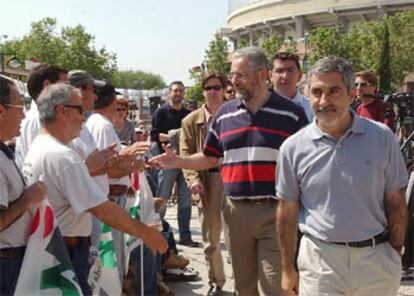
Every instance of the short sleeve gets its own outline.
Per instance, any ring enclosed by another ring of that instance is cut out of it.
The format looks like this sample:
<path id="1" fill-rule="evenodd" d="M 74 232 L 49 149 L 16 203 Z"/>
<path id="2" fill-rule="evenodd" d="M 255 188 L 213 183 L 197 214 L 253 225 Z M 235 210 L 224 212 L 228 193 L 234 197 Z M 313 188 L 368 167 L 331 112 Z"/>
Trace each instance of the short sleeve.
<path id="1" fill-rule="evenodd" d="M 282 144 L 281 148 L 280 148 L 277 162 L 276 173 L 276 187 L 275 189 L 277 198 L 280 199 L 290 201 L 294 201 L 298 200 L 300 192 L 299 185 L 296 172 L 292 164 L 292 159 L 291 155 L 289 155 L 285 145 Z"/>
<path id="2" fill-rule="evenodd" d="M 403 156 L 399 148 L 399 146 L 394 134 L 387 128 L 386 129 L 388 138 L 387 139 L 389 143 L 388 148 L 388 164 L 385 170 L 385 192 L 391 192 L 396 191 L 408 185 L 408 174 Z"/>
<path id="3" fill-rule="evenodd" d="M 95 207 L 104 202 L 107 201 L 107 198 L 99 187 L 98 187 L 89 174 L 86 167 L 83 163 L 77 162 L 65 168 L 65 169 L 60 175 L 61 188 L 64 188 L 65 194 L 64 194 L 71 206 L 77 214 L 84 212 L 91 208 Z"/>
<path id="4" fill-rule="evenodd" d="M 223 156 L 223 150 L 220 143 L 219 138 L 220 131 L 219 130 L 217 121 L 217 117 L 216 117 L 213 122 L 208 132 L 204 143 L 203 152 L 204 155 L 213 157 L 218 158 L 222 158 Z"/>

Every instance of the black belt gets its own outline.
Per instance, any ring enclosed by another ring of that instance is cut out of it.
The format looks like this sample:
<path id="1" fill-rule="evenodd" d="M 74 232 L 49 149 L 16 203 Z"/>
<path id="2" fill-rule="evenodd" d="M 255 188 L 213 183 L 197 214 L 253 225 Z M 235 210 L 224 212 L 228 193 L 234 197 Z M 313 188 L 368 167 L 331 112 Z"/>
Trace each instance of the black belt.
<path id="1" fill-rule="evenodd" d="M 91 240 L 90 236 L 86 237 L 82 237 L 78 236 L 73 237 L 63 236 L 64 243 L 68 245 L 75 246 L 81 245 L 82 243 L 82 241 L 87 240 L 88 245 L 90 246 L 91 244 Z"/>
<path id="2" fill-rule="evenodd" d="M 25 246 L 20 246 L 22 247 L 16 247 L 6 248 L 0 249 L 0 258 L 5 259 L 22 259 L 24 256 L 26 248 Z"/>
<path id="3" fill-rule="evenodd" d="M 212 168 L 208 169 L 208 172 L 211 173 L 215 173 L 220 172 L 220 169 L 217 167 Z"/>
<path id="4" fill-rule="evenodd" d="M 243 199 L 231 199 L 234 201 L 246 203 L 255 204 L 273 203 L 276 203 L 277 201 L 277 199 L 273 198 L 266 198 L 252 199 L 247 198 Z"/>
<path id="5" fill-rule="evenodd" d="M 379 244 L 386 242 L 389 240 L 388 232 L 385 231 L 369 239 L 361 241 L 347 242 L 330 242 L 330 241 L 327 243 L 352 247 L 357 248 L 372 247 Z"/>

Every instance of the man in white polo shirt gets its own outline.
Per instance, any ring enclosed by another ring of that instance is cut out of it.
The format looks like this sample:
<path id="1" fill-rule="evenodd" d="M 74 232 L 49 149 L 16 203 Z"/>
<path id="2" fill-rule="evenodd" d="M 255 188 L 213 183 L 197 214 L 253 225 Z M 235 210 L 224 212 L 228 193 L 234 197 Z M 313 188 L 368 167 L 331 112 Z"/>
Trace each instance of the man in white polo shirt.
<path id="1" fill-rule="evenodd" d="M 399 286 L 401 273 L 401 251 L 404 241 L 407 219 L 405 193 L 408 177 L 404 161 L 394 134 L 384 125 L 359 116 L 349 109 L 352 99 L 355 76 L 350 64 L 342 58 L 328 57 L 315 63 L 309 73 L 310 99 L 316 120 L 284 142 L 279 151 L 276 179 L 276 194 L 280 200 L 277 212 L 277 225 L 281 255 L 282 277 L 281 287 L 286 295 L 350 295 L 354 296 L 383 295 L 396 295 Z M 303 233 L 299 250 L 298 263 L 299 275 L 295 268 L 296 227 L 299 221 L 299 228 Z"/>

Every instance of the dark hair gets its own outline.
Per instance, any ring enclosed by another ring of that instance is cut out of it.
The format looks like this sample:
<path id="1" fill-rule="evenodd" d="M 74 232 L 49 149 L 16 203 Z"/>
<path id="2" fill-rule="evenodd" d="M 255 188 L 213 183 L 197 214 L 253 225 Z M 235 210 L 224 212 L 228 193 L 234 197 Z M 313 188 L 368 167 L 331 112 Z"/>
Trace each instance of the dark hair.
<path id="1" fill-rule="evenodd" d="M 51 84 L 56 83 L 59 79 L 59 74 L 67 74 L 68 72 L 64 69 L 60 67 L 55 65 L 45 64 L 41 64 L 33 69 L 28 79 L 27 84 L 27 88 L 30 95 L 35 101 L 43 89 L 43 84 L 45 80 L 48 80 Z"/>
<path id="2" fill-rule="evenodd" d="M 226 88 L 226 80 L 223 76 L 216 72 L 212 72 L 208 73 L 205 73 L 202 79 L 201 84 L 203 88 L 209 79 L 215 78 L 219 80 L 223 88 Z"/>
<path id="3" fill-rule="evenodd" d="M 116 101 L 116 91 L 114 87 L 111 83 L 107 82 L 106 83 L 103 87 L 97 89 L 97 98 L 95 101 L 94 105 L 94 109 L 101 109 L 109 106 L 115 99 Z"/>
<path id="4" fill-rule="evenodd" d="M 172 86 L 175 85 L 182 85 L 180 86 L 184 87 L 184 85 L 182 81 L 178 80 L 174 81 L 172 81 L 169 86 L 169 91 L 173 90 L 172 89 Z"/>
<path id="5" fill-rule="evenodd" d="M 378 83 L 377 77 L 376 76 L 374 72 L 367 70 L 364 71 L 356 72 L 355 77 L 360 77 L 364 80 L 365 80 L 372 86 L 373 86 L 377 87 Z"/>
<path id="6" fill-rule="evenodd" d="M 4 105 L 6 105 L 11 103 L 11 89 L 14 84 L 11 80 L 4 77 L 0 76 L 0 104 L 3 105 L 7 108 L 8 107 Z"/>
<path id="7" fill-rule="evenodd" d="M 293 53 L 287 52 L 279 52 L 275 54 L 272 59 L 272 67 L 275 60 L 288 61 L 290 60 L 295 62 L 296 68 L 297 66 L 298 71 L 301 71 L 300 63 L 300 59 L 299 56 Z"/>

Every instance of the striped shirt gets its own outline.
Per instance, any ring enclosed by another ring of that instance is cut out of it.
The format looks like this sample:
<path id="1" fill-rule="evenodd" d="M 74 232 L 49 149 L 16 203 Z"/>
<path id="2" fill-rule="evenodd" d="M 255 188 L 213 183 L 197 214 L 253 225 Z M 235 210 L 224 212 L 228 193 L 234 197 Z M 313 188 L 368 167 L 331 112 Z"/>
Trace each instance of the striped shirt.
<path id="1" fill-rule="evenodd" d="M 225 195 L 235 199 L 270 197 L 275 197 L 275 173 L 278 150 L 285 139 L 300 129 L 308 123 L 305 113 L 301 107 L 287 99 L 272 93 L 267 102 L 254 114 L 249 111 L 241 100 L 237 99 L 227 102 L 220 108 L 215 117 L 206 139 L 203 151 L 205 155 L 223 159 L 221 174 L 223 182 Z"/>

